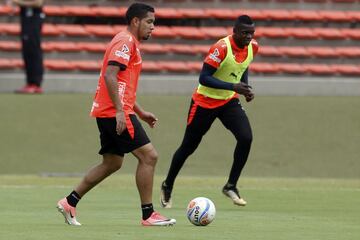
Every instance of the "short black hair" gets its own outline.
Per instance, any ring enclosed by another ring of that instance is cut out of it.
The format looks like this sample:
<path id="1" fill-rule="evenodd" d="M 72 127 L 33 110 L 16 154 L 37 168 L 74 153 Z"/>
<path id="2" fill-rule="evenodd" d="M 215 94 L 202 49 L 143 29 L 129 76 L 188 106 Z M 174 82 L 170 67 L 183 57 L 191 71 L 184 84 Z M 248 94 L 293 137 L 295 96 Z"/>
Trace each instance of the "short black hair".
<path id="1" fill-rule="evenodd" d="M 250 16 L 246 15 L 242 15 L 238 17 L 235 23 L 234 28 L 239 28 L 241 24 L 242 25 L 244 24 L 246 25 L 250 25 L 254 24 L 254 23 Z"/>
<path id="2" fill-rule="evenodd" d="M 127 9 L 126 16 L 126 20 L 128 25 L 130 25 L 132 19 L 136 17 L 140 19 L 140 20 L 146 17 L 148 12 L 155 12 L 155 10 L 152 6 L 142 3 L 134 3 Z"/>

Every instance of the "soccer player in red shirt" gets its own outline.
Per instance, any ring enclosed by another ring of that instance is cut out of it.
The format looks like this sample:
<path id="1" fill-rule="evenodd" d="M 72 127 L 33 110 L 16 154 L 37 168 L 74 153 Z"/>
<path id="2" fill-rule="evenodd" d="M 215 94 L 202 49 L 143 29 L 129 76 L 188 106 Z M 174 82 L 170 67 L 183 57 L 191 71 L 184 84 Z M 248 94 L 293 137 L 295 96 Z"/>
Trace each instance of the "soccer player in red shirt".
<path id="1" fill-rule="evenodd" d="M 138 165 L 136 173 L 136 183 L 140 196 L 142 212 L 141 224 L 145 226 L 162 226 L 175 224 L 177 220 L 167 218 L 154 211 L 152 203 L 152 195 L 154 171 L 158 155 L 137 118 L 136 115 L 151 127 L 155 126 L 157 119 L 154 114 L 143 110 L 136 102 L 136 91 L 142 64 L 142 58 L 138 47 L 140 41 L 148 39 L 154 29 L 154 8 L 148 5 L 140 3 L 134 3 L 127 9 L 126 16 L 128 24 L 127 29 L 117 34 L 112 40 L 108 46 L 105 53 L 99 80 L 90 116 L 96 117 L 98 127 L 100 132 L 101 148 L 99 152 L 103 157 L 103 161 L 89 170 L 78 186 L 66 197 L 60 200 L 57 205 L 58 210 L 63 214 L 67 223 L 71 225 L 81 225 L 76 219 L 76 206 L 80 199 L 90 190 L 107 177 L 121 168 L 125 153 L 131 152 L 138 160 Z"/>
<path id="2" fill-rule="evenodd" d="M 203 67 L 199 79 L 199 85 L 193 94 L 188 116 L 187 126 L 183 140 L 173 157 L 168 174 L 161 186 L 161 196 L 160 200 L 162 207 L 171 208 L 171 194 L 175 180 L 179 172 L 186 160 L 196 149 L 216 118 L 218 118 L 227 129 L 233 134 L 237 141 L 234 153 L 234 157 L 232 166 L 228 180 L 222 190 L 227 197 L 231 198 L 234 204 L 241 206 L 246 206 L 246 201 L 240 195 L 236 186 L 242 170 L 247 160 L 251 145 L 252 139 L 252 133 L 249 121 L 244 110 L 239 101 L 239 95 L 244 95 L 247 102 L 254 100 L 254 94 L 251 87 L 248 84 L 248 67 L 258 50 L 258 44 L 253 38 L 255 26 L 251 18 L 246 15 L 241 15 L 236 21 L 233 30 L 233 34 L 221 39 L 211 47 L 207 56 L 204 61 Z"/>

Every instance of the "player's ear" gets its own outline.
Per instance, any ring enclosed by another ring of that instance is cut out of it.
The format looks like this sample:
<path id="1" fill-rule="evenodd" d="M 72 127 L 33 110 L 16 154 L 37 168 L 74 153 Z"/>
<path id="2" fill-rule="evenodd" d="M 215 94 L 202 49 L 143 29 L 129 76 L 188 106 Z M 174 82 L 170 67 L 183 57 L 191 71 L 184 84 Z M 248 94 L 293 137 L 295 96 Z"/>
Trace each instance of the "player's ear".
<path id="1" fill-rule="evenodd" d="M 140 19 L 138 17 L 134 17 L 132 20 L 132 24 L 136 27 L 139 27 L 140 23 Z"/>

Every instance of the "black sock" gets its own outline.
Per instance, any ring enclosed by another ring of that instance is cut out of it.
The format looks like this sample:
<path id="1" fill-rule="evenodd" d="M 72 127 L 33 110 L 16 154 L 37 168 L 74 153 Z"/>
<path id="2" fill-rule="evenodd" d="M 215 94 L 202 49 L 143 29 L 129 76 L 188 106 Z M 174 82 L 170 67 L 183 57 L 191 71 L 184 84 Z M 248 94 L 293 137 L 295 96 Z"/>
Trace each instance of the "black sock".
<path id="1" fill-rule="evenodd" d="M 79 202 L 81 198 L 78 193 L 77 193 L 74 191 L 72 191 L 66 198 L 70 206 L 75 207 L 76 207 L 77 203 Z"/>
<path id="2" fill-rule="evenodd" d="M 237 186 L 234 184 L 232 184 L 228 182 L 224 187 L 224 188 L 229 189 L 235 188 Z"/>
<path id="3" fill-rule="evenodd" d="M 147 204 L 141 205 L 142 211 L 142 216 L 143 220 L 145 220 L 149 218 L 154 211 L 153 206 L 153 204 L 151 203 L 149 204 Z"/>

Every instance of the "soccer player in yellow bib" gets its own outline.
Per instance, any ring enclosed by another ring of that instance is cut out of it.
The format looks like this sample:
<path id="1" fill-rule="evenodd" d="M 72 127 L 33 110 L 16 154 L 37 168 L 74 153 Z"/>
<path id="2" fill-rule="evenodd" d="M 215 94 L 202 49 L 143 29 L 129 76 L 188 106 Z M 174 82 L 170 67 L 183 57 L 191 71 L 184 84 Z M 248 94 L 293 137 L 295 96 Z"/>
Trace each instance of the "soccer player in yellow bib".
<path id="1" fill-rule="evenodd" d="M 204 61 L 203 67 L 200 74 L 198 88 L 193 92 L 190 108 L 188 114 L 187 125 L 184 137 L 182 143 L 173 156 L 172 161 L 166 179 L 162 182 L 160 200 L 162 207 L 171 208 L 172 203 L 171 196 L 175 180 L 186 159 L 195 151 L 200 143 L 202 138 L 209 129 L 217 117 L 227 129 L 233 134 L 237 141 L 234 153 L 234 157 L 228 180 L 224 186 L 222 191 L 227 197 L 231 198 L 234 204 L 241 206 L 245 206 L 246 202 L 240 195 L 236 186 L 242 170 L 246 163 L 250 151 L 252 139 L 252 130 L 248 119 L 239 101 L 239 96 L 243 95 L 248 103 L 254 99 L 254 94 L 251 87 L 248 84 L 248 68 L 258 50 L 258 44 L 253 38 L 255 30 L 255 25 L 251 18 L 247 15 L 243 15 L 238 17 L 234 25 L 233 34 L 221 39 L 211 47 L 207 56 Z"/>

